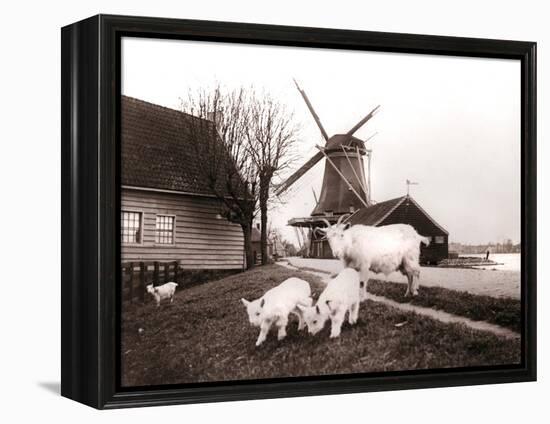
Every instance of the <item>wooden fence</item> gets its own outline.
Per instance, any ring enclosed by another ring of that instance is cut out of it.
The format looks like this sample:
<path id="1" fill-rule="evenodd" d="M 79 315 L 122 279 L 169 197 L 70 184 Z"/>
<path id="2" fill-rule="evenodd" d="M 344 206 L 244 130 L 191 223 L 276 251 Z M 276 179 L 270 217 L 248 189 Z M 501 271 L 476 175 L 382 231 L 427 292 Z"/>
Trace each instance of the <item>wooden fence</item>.
<path id="1" fill-rule="evenodd" d="M 121 264 L 122 278 L 122 299 L 125 301 L 133 301 L 137 299 L 144 302 L 146 293 L 146 286 L 151 283 L 155 286 L 163 284 L 172 281 L 177 283 L 180 276 L 179 261 L 165 262 L 153 261 L 155 262 L 126 262 Z"/>

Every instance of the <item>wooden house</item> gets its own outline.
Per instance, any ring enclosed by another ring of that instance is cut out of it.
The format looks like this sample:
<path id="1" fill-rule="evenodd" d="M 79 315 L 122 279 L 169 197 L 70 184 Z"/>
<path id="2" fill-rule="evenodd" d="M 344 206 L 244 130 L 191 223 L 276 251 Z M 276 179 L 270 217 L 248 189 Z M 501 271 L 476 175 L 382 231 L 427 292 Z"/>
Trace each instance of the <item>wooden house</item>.
<path id="1" fill-rule="evenodd" d="M 122 261 L 178 261 L 182 268 L 192 270 L 235 270 L 244 268 L 244 243 L 241 227 L 222 218 L 220 201 L 212 194 L 200 174 L 198 161 L 186 141 L 190 120 L 196 118 L 181 112 L 129 97 L 123 96 L 121 115 L 121 251 Z"/>

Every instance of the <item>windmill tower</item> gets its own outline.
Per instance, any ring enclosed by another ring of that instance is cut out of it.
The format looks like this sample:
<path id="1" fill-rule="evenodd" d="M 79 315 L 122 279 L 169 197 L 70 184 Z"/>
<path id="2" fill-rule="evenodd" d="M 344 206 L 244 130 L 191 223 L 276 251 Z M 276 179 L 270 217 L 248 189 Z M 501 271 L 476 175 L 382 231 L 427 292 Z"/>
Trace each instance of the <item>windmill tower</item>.
<path id="1" fill-rule="evenodd" d="M 325 141 L 325 146 L 317 146 L 319 151 L 275 190 L 277 195 L 281 194 L 289 188 L 317 163 L 324 159 L 325 165 L 322 187 L 317 203 L 309 218 L 295 218 L 289 221 L 290 225 L 298 227 L 307 227 L 324 226 L 322 219 L 326 219 L 330 222 L 335 221 L 342 215 L 354 212 L 361 208 L 371 206 L 370 191 L 365 174 L 363 164 L 363 157 L 371 153 L 365 146 L 365 141 L 359 139 L 353 135 L 375 115 L 379 107 L 375 108 L 345 134 L 336 134 L 329 137 L 306 94 L 295 81 L 296 86 L 313 117 Z M 311 252 L 312 256 L 323 257 L 328 257 L 332 256 L 327 242 L 323 244 L 312 234 L 310 238 L 312 243 Z"/>

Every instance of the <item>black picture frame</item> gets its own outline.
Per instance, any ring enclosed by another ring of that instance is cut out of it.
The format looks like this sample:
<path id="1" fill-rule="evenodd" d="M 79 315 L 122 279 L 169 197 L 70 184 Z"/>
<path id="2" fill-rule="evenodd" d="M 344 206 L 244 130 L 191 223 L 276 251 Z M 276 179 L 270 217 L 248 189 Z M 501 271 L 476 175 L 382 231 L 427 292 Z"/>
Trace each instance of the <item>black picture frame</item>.
<path id="1" fill-rule="evenodd" d="M 105 15 L 98 15 L 63 28 L 61 33 L 62 55 L 61 130 L 62 158 L 62 347 L 61 395 L 96 408 L 112 408 L 283 397 L 404 389 L 532 381 L 536 380 L 536 42 L 526 42 L 266 25 Z M 336 376 L 313 378 L 300 378 L 128 389 L 120 389 L 118 345 L 120 324 L 118 287 L 120 252 L 118 231 L 120 194 L 119 157 L 120 39 L 124 36 L 306 47 L 424 54 L 516 59 L 521 61 L 521 251 L 522 361 L 518 366 L 492 367 Z"/>

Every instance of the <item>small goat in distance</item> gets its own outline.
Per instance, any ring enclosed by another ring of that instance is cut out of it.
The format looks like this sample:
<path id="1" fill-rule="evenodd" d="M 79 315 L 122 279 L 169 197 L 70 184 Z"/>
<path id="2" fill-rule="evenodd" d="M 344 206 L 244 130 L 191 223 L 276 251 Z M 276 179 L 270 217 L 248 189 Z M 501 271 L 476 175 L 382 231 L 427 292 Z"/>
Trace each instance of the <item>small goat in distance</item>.
<path id="1" fill-rule="evenodd" d="M 173 303 L 173 298 L 175 294 L 176 288 L 178 284 L 173 282 L 169 282 L 159 286 L 154 287 L 152 284 L 147 285 L 146 290 L 155 299 L 158 309 L 162 300 L 166 299 L 170 299 L 170 303 Z"/>

